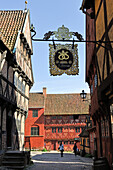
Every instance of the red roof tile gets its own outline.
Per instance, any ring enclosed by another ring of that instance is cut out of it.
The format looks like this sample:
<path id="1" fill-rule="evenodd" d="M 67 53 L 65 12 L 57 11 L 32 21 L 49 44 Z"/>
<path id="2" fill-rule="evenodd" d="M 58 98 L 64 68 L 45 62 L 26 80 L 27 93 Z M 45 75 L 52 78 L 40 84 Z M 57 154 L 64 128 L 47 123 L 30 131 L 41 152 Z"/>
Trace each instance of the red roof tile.
<path id="1" fill-rule="evenodd" d="M 44 108 L 44 98 L 43 93 L 30 93 L 29 96 L 29 108 Z"/>
<path id="2" fill-rule="evenodd" d="M 47 94 L 47 97 L 45 103 L 45 110 L 44 114 L 47 115 L 55 115 L 72 114 L 88 114 L 89 108 L 89 103 L 90 102 L 86 101 L 83 102 L 80 96 L 80 94 Z"/>
<path id="3" fill-rule="evenodd" d="M 74 93 L 76 94 L 47 94 L 47 97 L 45 99 L 45 109 L 44 114 L 47 115 L 62 115 L 83 114 L 88 114 L 89 112 L 89 101 L 84 101 L 84 103 L 80 97 L 80 94 Z M 44 108 L 44 95 L 41 93 L 30 93 L 29 100 L 29 108 L 38 107 L 42 108 L 43 106 Z"/>
<path id="4" fill-rule="evenodd" d="M 24 24 L 27 13 L 21 10 L 16 10 L 14 11 L 0 11 L 0 38 L 3 42 L 9 49 L 10 50 L 12 51 L 14 47 L 17 37 L 18 33 L 18 31 L 22 31 Z"/>

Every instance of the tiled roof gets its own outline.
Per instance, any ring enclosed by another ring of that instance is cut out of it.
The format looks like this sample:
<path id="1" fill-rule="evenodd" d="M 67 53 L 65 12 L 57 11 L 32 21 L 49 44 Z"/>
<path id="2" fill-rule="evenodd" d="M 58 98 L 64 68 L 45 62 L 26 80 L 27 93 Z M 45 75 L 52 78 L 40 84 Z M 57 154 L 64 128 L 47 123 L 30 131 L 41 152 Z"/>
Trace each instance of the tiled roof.
<path id="1" fill-rule="evenodd" d="M 86 101 L 83 102 L 80 97 L 80 94 L 47 94 L 47 97 L 45 103 L 45 109 L 44 114 L 47 115 L 55 115 L 72 114 L 88 114 L 89 108 L 89 103 L 90 102 Z"/>
<path id="2" fill-rule="evenodd" d="M 44 98 L 43 93 L 30 93 L 29 96 L 29 108 L 44 108 Z"/>
<path id="3" fill-rule="evenodd" d="M 24 11 L 20 10 L 17 10 L 13 11 L 0 11 L 0 38 L 7 47 L 8 48 L 12 51 L 13 49 L 17 38 L 18 32 L 19 31 L 21 30 L 22 31 L 24 24 L 27 13 Z"/>

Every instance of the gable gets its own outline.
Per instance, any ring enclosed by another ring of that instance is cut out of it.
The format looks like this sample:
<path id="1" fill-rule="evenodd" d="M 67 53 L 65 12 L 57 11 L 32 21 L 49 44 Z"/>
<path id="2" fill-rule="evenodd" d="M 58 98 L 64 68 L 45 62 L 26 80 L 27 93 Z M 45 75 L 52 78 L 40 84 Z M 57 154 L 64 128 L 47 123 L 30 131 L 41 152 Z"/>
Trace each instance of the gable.
<path id="1" fill-rule="evenodd" d="M 22 32 L 23 33 L 25 38 L 26 38 L 27 42 L 28 43 L 31 50 L 32 51 L 33 51 L 32 46 L 31 34 L 30 29 L 30 14 L 29 9 L 28 11 L 24 25 Z"/>

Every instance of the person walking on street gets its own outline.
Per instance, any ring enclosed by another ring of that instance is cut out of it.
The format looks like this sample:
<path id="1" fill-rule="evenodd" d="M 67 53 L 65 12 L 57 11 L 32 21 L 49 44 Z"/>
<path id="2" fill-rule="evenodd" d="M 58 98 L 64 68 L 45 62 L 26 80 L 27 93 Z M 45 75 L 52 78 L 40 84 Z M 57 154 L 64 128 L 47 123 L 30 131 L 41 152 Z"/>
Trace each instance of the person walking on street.
<path id="1" fill-rule="evenodd" d="M 75 155 L 76 157 L 77 149 L 76 141 L 73 148 Z"/>
<path id="2" fill-rule="evenodd" d="M 63 145 L 61 141 L 59 148 L 57 149 L 59 149 L 61 153 L 61 157 L 63 157 L 64 146 Z"/>

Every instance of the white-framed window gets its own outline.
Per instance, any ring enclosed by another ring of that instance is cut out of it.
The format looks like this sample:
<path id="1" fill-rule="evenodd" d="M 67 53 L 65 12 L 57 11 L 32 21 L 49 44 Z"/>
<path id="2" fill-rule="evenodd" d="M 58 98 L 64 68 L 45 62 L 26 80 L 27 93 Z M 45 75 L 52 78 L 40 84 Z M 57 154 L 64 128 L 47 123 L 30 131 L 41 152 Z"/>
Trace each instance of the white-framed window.
<path id="1" fill-rule="evenodd" d="M 35 127 L 31 127 L 31 135 L 35 136 L 39 136 L 39 126 Z"/>

